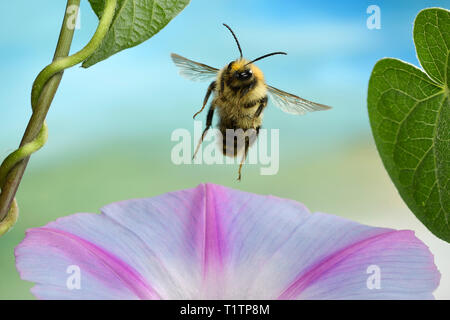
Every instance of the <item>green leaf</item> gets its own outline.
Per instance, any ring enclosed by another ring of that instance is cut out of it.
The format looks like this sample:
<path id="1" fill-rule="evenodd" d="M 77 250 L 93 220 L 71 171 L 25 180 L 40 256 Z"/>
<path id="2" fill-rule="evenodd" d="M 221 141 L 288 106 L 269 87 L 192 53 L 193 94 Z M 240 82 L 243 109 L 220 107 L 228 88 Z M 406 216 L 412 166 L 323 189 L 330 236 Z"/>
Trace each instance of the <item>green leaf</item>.
<path id="1" fill-rule="evenodd" d="M 424 69 L 431 78 L 442 85 L 446 84 L 448 77 L 448 63 L 450 43 L 450 21 L 449 17 L 450 13 L 448 10 L 434 8 L 422 10 L 417 16 L 414 25 L 413 36 L 419 61 Z"/>
<path id="2" fill-rule="evenodd" d="M 399 60 L 388 58 L 380 60 L 374 67 L 369 83 L 368 96 L 368 109 L 371 126 L 376 145 L 384 165 L 405 203 L 428 229 L 441 239 L 450 242 L 450 105 L 449 97 L 450 21 L 450 11 L 436 8 L 422 10 L 416 17 L 413 34 L 418 58 L 426 73 L 417 67 Z"/>
<path id="3" fill-rule="evenodd" d="M 106 59 L 112 55 L 127 48 L 133 47 L 145 41 L 157 33 L 162 29 L 179 13 L 187 6 L 190 0 L 118 0 L 115 16 L 110 28 L 104 40 L 100 46 L 87 60 L 83 62 L 82 66 L 86 68 Z M 105 2 L 105 0 L 89 0 L 92 8 L 98 17 L 101 17 Z"/>

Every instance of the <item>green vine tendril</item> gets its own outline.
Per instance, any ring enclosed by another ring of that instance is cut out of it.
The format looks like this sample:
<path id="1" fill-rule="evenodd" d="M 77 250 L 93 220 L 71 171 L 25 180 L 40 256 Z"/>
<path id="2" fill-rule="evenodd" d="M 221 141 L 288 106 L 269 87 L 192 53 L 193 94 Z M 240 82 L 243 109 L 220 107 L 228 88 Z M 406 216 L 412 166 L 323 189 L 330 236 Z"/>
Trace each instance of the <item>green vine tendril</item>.
<path id="1" fill-rule="evenodd" d="M 93 36 L 87 45 L 82 49 L 73 55 L 62 58 L 53 62 L 44 68 L 37 76 L 33 84 L 31 95 L 31 99 L 32 111 L 35 112 L 38 104 L 39 99 L 46 83 L 56 74 L 66 69 L 74 66 L 86 60 L 100 45 L 109 29 L 114 16 L 117 0 L 105 0 L 105 7 L 97 28 Z M 46 143 L 48 135 L 48 129 L 46 123 L 44 122 L 37 137 L 32 141 L 24 145 L 13 152 L 4 160 L 0 167 L 0 187 L 3 187 L 9 173 L 18 163 L 38 150 Z M 18 216 L 18 207 L 17 202 L 14 198 L 8 213 L 0 223 L 0 237 L 4 234 L 16 223 Z"/>

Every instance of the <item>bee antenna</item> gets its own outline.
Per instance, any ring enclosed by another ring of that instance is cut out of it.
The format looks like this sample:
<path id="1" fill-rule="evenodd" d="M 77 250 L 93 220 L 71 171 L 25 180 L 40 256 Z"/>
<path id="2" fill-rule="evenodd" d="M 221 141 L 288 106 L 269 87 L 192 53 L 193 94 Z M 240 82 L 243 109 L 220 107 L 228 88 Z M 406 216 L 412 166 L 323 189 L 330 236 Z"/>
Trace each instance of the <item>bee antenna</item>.
<path id="1" fill-rule="evenodd" d="M 284 54 L 282 55 L 287 55 L 287 53 L 283 52 L 272 52 L 274 53 L 270 53 L 257 58 L 248 63 L 247 64 L 247 65 L 253 63 L 257 61 L 273 55 Z"/>
<path id="2" fill-rule="evenodd" d="M 243 57 L 243 56 L 242 52 L 241 47 L 237 38 L 234 32 L 233 31 L 227 24 L 223 23 L 224 26 L 229 29 L 229 30 L 232 34 L 237 44 L 240 54 L 241 60 Z"/>

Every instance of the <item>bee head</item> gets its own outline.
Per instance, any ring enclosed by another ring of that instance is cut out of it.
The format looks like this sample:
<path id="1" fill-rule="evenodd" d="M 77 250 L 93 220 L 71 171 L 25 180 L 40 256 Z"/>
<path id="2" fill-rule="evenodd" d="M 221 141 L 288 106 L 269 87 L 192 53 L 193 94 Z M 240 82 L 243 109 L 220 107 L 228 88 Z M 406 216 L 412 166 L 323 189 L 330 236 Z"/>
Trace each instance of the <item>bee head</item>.
<path id="1" fill-rule="evenodd" d="M 234 80 L 241 81 L 239 82 L 251 80 L 254 76 L 253 66 L 248 64 L 248 63 L 249 62 L 244 59 L 240 59 L 230 62 L 227 68 L 229 75 Z"/>
<path id="2" fill-rule="evenodd" d="M 264 55 L 251 61 L 247 61 L 247 60 L 243 58 L 242 50 L 238 40 L 236 36 L 232 30 L 227 24 L 223 24 L 231 33 L 234 38 L 238 48 L 240 54 L 240 58 L 236 60 L 229 63 L 227 69 L 228 76 L 235 81 L 242 82 L 252 80 L 255 78 L 258 80 L 263 80 L 263 75 L 260 69 L 255 66 L 253 62 L 260 60 L 273 55 L 282 54 L 287 54 L 284 52 L 275 52 Z"/>
<path id="3" fill-rule="evenodd" d="M 234 77 L 240 81 L 245 81 L 251 79 L 253 77 L 253 73 L 251 69 L 246 69 L 246 70 L 239 72 L 235 72 L 233 75 Z"/>

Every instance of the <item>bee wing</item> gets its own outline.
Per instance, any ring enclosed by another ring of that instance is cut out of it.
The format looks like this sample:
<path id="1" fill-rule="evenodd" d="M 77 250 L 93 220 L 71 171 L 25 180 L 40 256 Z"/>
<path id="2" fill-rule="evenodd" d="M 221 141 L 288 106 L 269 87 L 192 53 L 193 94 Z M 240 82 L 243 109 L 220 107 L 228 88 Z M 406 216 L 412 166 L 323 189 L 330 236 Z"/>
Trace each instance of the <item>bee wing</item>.
<path id="1" fill-rule="evenodd" d="M 190 80 L 199 81 L 205 81 L 216 77 L 219 70 L 210 66 L 190 60 L 181 56 L 177 54 L 172 53 L 171 57 L 176 66 L 180 69 L 180 75 Z"/>
<path id="2" fill-rule="evenodd" d="M 331 109 L 331 107 L 313 102 L 307 100 L 281 90 L 271 86 L 267 86 L 269 95 L 276 106 L 280 108 L 283 111 L 291 114 L 302 115 L 308 112 L 316 111 L 325 110 Z"/>

